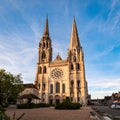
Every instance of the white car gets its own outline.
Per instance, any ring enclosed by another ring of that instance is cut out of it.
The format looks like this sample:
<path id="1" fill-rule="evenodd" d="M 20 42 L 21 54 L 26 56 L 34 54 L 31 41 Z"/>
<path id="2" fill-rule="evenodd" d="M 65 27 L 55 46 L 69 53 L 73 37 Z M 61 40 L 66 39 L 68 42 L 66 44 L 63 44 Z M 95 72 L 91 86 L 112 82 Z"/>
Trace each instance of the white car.
<path id="1" fill-rule="evenodd" d="M 120 103 L 114 102 L 116 103 L 112 103 L 110 106 L 110 108 L 119 109 L 120 109 Z"/>

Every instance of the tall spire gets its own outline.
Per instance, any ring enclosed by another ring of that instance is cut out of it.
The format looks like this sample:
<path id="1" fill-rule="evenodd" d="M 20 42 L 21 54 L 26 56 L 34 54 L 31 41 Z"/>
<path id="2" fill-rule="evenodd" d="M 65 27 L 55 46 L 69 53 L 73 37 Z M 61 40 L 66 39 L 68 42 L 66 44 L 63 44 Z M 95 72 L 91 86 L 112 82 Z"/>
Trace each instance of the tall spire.
<path id="1" fill-rule="evenodd" d="M 70 43 L 69 49 L 74 49 L 72 48 L 80 47 L 80 44 L 78 35 L 76 23 L 75 18 L 74 18 L 72 26 L 72 30 L 71 34 Z"/>
<path id="2" fill-rule="evenodd" d="M 48 15 L 46 18 L 46 22 L 44 30 L 44 36 L 47 36 L 45 35 L 49 36 L 49 32 L 48 19 Z"/>

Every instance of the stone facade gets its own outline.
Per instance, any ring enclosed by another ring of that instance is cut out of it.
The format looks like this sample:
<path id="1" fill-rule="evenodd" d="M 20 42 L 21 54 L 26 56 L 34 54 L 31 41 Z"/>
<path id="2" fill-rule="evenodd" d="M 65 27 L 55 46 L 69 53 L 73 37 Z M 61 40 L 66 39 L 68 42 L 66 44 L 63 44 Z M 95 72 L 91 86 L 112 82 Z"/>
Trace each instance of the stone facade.
<path id="1" fill-rule="evenodd" d="M 78 35 L 76 23 L 75 19 L 73 20 L 72 29 L 70 40 L 70 45 L 68 49 L 67 56 L 65 60 L 63 60 L 59 54 L 56 56 L 55 60 L 52 60 L 52 42 L 49 35 L 49 30 L 48 19 L 47 17 L 43 35 L 39 43 L 38 60 L 37 66 L 36 69 L 36 76 L 34 82 L 34 83 L 39 90 L 39 97 L 41 98 L 41 102 L 49 103 L 51 104 L 55 104 L 58 102 L 62 102 L 66 97 L 70 97 L 71 101 L 74 102 L 78 102 L 84 104 L 88 103 L 87 102 L 88 91 L 87 86 L 87 82 L 85 76 L 84 56 L 84 54 L 81 46 L 80 43 Z"/>

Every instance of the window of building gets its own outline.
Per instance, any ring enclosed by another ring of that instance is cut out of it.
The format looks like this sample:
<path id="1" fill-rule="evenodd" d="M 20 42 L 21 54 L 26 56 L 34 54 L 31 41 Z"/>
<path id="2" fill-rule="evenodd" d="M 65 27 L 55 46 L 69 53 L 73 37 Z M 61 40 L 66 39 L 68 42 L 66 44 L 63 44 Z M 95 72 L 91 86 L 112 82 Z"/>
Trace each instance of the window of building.
<path id="1" fill-rule="evenodd" d="M 45 90 L 46 85 L 45 84 L 44 82 L 42 88 L 43 86 L 43 90 Z"/>
<path id="2" fill-rule="evenodd" d="M 74 56 L 73 60 L 74 58 L 74 62 L 76 62 L 76 56 Z"/>
<path id="3" fill-rule="evenodd" d="M 76 65 L 77 70 L 80 70 L 80 64 L 78 62 Z"/>
<path id="4" fill-rule="evenodd" d="M 74 70 L 73 64 L 71 64 L 71 70 Z"/>
<path id="5" fill-rule="evenodd" d="M 40 89 L 40 82 L 38 85 L 38 89 Z"/>
<path id="6" fill-rule="evenodd" d="M 46 73 L 46 66 L 44 66 L 43 69 L 43 73 Z"/>
<path id="7" fill-rule="evenodd" d="M 80 97 L 77 97 L 77 101 L 80 101 Z"/>
<path id="8" fill-rule="evenodd" d="M 73 79 L 71 82 L 71 87 L 75 86 L 74 85 Z"/>
<path id="9" fill-rule="evenodd" d="M 50 93 L 53 93 L 53 84 L 51 84 L 50 87 Z"/>
<path id="10" fill-rule="evenodd" d="M 73 97 L 71 97 L 71 101 L 73 101 Z"/>
<path id="11" fill-rule="evenodd" d="M 60 83 L 58 81 L 56 84 L 56 93 L 60 93 Z"/>
<path id="12" fill-rule="evenodd" d="M 39 47 L 41 48 L 41 43 L 39 43 Z"/>
<path id="13" fill-rule="evenodd" d="M 43 49 L 45 47 L 45 43 L 43 43 Z"/>
<path id="14" fill-rule="evenodd" d="M 65 93 L 65 84 L 62 84 L 62 93 Z"/>
<path id="15" fill-rule="evenodd" d="M 45 51 L 43 51 L 42 54 L 42 59 L 45 59 L 46 57 Z"/>
<path id="16" fill-rule="evenodd" d="M 47 41 L 46 46 L 48 49 L 48 43 Z"/>
<path id="17" fill-rule="evenodd" d="M 38 73 L 42 73 L 42 68 L 40 67 L 38 67 Z"/>
<path id="18" fill-rule="evenodd" d="M 77 83 L 77 87 L 80 87 L 80 80 L 78 80 Z"/>

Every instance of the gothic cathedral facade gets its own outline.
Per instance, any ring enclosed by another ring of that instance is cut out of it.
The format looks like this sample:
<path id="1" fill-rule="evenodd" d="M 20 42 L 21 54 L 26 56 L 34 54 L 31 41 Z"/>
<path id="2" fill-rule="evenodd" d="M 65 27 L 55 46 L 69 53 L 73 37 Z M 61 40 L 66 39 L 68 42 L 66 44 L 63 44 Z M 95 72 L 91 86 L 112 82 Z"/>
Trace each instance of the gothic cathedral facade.
<path id="1" fill-rule="evenodd" d="M 43 35 L 39 43 L 38 58 L 38 60 L 36 68 L 36 76 L 34 82 L 34 83 L 39 90 L 39 97 L 41 98 L 41 102 L 49 103 L 51 104 L 55 104 L 59 102 L 61 102 L 67 97 L 69 97 L 70 98 L 72 102 L 78 102 L 82 104 L 86 104 L 87 102 L 88 91 L 86 78 L 85 75 L 84 56 L 84 54 L 79 40 L 77 28 L 75 19 L 73 20 L 72 29 L 70 40 L 70 44 L 68 49 L 67 56 L 65 60 L 63 60 L 59 54 L 56 56 L 55 60 L 52 60 L 52 41 L 50 37 L 49 32 L 48 18 L 47 17 Z"/>

